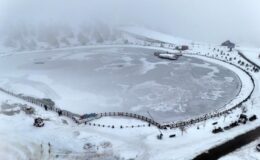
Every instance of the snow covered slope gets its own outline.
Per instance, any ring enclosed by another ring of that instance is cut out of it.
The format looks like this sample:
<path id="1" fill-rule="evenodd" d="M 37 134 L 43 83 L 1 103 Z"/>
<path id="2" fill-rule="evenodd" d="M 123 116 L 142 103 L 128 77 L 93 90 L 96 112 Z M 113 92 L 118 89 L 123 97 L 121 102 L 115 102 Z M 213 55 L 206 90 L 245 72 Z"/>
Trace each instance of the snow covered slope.
<path id="1" fill-rule="evenodd" d="M 102 44 L 113 44 L 129 42 L 134 41 L 134 42 L 138 41 L 134 37 L 122 32 L 115 28 L 105 25 L 90 25 L 77 27 L 73 27 L 61 25 L 49 25 L 37 27 L 37 26 L 26 27 L 26 26 L 13 27 L 12 30 L 1 34 L 0 41 L 0 53 L 3 53 L 13 51 L 22 51 L 41 50 L 45 50 L 70 47 L 91 45 Z"/>
<path id="2" fill-rule="evenodd" d="M 120 27 L 121 30 L 134 35 L 145 38 L 148 38 L 152 40 L 166 42 L 164 43 L 169 43 L 173 44 L 178 45 L 190 44 L 192 42 L 189 40 L 187 40 L 180 38 L 175 37 L 162 33 L 152 30 L 146 28 L 136 27 Z"/>
<path id="3" fill-rule="evenodd" d="M 260 48 L 253 48 L 239 47 L 238 50 L 240 51 L 248 58 L 253 62 L 259 66 L 260 66 Z"/>
<path id="4" fill-rule="evenodd" d="M 123 27 L 117 28 L 109 26 L 102 24 L 97 26 L 95 25 L 89 25 L 85 26 L 75 27 L 60 25 L 49 25 L 37 27 L 38 26 L 33 26 L 29 27 L 25 26 L 21 26 L 17 27 L 13 26 L 11 31 L 8 31 L 2 34 L 0 38 L 0 53 L 23 51 L 40 50 L 45 50 L 70 47 L 91 45 L 104 44 L 131 44 L 151 42 L 159 42 L 170 43 L 176 45 L 180 45 L 191 44 L 192 42 L 188 40 L 183 39 L 174 37 L 163 33 L 158 32 L 144 28 L 136 27 Z"/>

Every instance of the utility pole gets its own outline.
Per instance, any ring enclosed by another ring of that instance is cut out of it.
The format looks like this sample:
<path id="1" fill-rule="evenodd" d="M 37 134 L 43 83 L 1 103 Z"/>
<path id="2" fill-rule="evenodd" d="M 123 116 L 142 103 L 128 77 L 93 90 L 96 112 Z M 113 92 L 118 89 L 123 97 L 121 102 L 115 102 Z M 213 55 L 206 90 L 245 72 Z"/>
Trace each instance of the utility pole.
<path id="1" fill-rule="evenodd" d="M 163 135 L 159 127 L 158 129 L 160 133 L 161 134 L 157 135 L 158 140 L 159 139 L 162 139 Z M 154 121 L 154 119 L 149 112 L 148 110 L 147 112 L 148 114 L 153 121 Z"/>

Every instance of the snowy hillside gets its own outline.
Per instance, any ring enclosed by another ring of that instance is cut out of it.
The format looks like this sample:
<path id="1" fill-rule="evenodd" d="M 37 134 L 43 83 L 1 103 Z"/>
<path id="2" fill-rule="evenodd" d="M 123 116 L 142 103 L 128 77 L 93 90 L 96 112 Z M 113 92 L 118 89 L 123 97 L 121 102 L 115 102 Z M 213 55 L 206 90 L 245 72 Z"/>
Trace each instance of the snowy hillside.
<path id="1" fill-rule="evenodd" d="M 71 47 L 82 46 L 96 45 L 105 44 L 144 44 L 150 42 L 160 43 L 160 42 L 173 44 L 175 45 L 185 45 L 192 44 L 192 42 L 188 40 L 173 37 L 166 34 L 143 28 L 137 27 L 112 27 L 104 24 L 98 25 L 88 25 L 77 27 L 73 27 L 66 25 L 55 25 L 33 26 L 12 27 L 12 30 L 4 32 L 0 38 L 0 53 L 15 52 L 24 51 L 41 50 L 45 50 Z"/>
<path id="2" fill-rule="evenodd" d="M 0 53 L 8 52 L 13 51 L 24 51 L 39 50 L 43 50 L 81 46 L 101 44 L 107 44 L 128 43 L 134 41 L 138 41 L 134 37 L 119 30 L 115 28 L 102 24 L 97 25 L 87 25 L 83 26 L 73 27 L 66 25 L 51 25 L 27 27 L 28 26 L 18 27 L 13 27 L 11 31 L 6 31 L 0 38 Z"/>
<path id="3" fill-rule="evenodd" d="M 193 43 L 191 42 L 193 41 L 182 39 L 183 38 L 179 38 L 163 33 L 159 32 L 145 28 L 139 27 L 135 27 L 131 26 L 133 27 L 121 27 L 120 30 L 121 30 L 136 36 L 152 40 L 159 41 L 167 43 L 169 43 L 177 45 L 185 45 Z"/>
<path id="4" fill-rule="evenodd" d="M 260 66 L 260 48 L 253 48 L 239 47 L 238 50 L 242 52 L 242 53 L 256 64 Z"/>

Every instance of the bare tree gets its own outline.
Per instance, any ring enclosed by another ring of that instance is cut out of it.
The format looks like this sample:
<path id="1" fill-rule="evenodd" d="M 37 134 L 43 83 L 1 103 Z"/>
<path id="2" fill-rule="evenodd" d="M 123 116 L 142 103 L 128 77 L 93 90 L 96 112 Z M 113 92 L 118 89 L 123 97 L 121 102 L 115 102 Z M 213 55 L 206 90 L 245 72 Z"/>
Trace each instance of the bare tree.
<path id="1" fill-rule="evenodd" d="M 187 131 L 186 127 L 183 125 L 178 128 L 182 131 L 181 132 L 183 136 L 183 133 Z"/>

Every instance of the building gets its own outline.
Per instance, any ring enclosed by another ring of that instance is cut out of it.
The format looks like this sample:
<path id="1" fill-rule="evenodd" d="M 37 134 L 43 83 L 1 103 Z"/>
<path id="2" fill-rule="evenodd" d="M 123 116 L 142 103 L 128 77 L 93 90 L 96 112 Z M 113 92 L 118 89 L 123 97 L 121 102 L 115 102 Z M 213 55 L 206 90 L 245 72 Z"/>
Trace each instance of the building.
<path id="1" fill-rule="evenodd" d="M 233 43 L 229 40 L 226 41 L 221 44 L 221 46 L 224 46 L 230 49 L 231 52 L 234 47 L 235 49 L 235 43 Z"/>
<path id="2" fill-rule="evenodd" d="M 176 46 L 175 49 L 178 50 L 182 51 L 190 49 L 188 48 L 190 47 L 186 45 L 182 45 L 180 46 Z"/>

